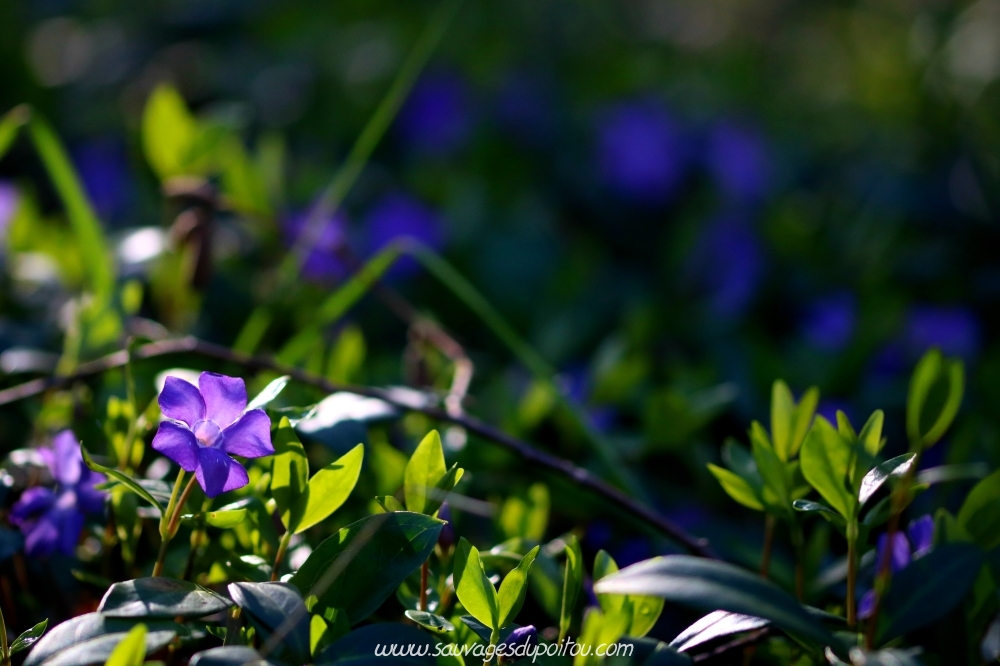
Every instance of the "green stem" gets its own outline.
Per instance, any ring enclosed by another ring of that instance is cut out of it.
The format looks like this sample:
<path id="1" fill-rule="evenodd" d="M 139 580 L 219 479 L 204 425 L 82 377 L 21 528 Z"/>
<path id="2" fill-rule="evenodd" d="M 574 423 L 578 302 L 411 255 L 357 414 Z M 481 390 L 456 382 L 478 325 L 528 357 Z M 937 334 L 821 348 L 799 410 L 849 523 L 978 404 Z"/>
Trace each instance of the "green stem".
<path id="1" fill-rule="evenodd" d="M 2 609 L 0 609 L 0 651 L 2 651 L 2 663 L 6 666 L 9 662 L 10 657 L 8 639 L 5 621 L 2 613 Z"/>
<path id="2" fill-rule="evenodd" d="M 764 579 L 768 578 L 775 535 L 776 527 L 776 518 L 771 515 L 766 515 L 765 520 L 765 528 L 760 567 L 760 574 Z"/>
<path id="3" fill-rule="evenodd" d="M 427 611 L 428 600 L 427 599 L 427 589 L 429 573 L 429 560 L 425 560 L 421 568 L 421 576 L 419 602 L 419 610 L 423 611 Z"/>
<path id="4" fill-rule="evenodd" d="M 805 572 L 804 559 L 805 541 L 802 526 L 798 520 L 793 517 L 793 521 L 791 525 L 791 538 L 795 562 L 795 589 L 797 598 L 801 603 L 804 599 L 805 593 Z"/>
<path id="5" fill-rule="evenodd" d="M 856 624 L 856 608 L 855 593 L 857 578 L 857 555 L 858 525 L 856 518 L 848 521 L 846 533 L 848 548 L 848 569 L 847 576 L 846 611 L 848 627 L 854 628 Z"/>
<path id="6" fill-rule="evenodd" d="M 152 577 L 161 576 L 168 547 L 170 541 L 176 533 L 183 508 L 191 492 L 196 481 L 196 476 L 192 476 L 178 499 L 177 495 L 183 479 L 184 473 L 183 469 L 178 472 L 178 476 L 167 508 L 162 517 L 160 525 L 161 543 L 156 563 L 155 562 Z"/>
<path id="7" fill-rule="evenodd" d="M 286 551 L 291 539 L 292 533 L 289 529 L 282 536 L 280 540 L 279 545 L 272 568 L 271 581 L 278 581 L 278 576 L 279 568 L 284 558 Z"/>

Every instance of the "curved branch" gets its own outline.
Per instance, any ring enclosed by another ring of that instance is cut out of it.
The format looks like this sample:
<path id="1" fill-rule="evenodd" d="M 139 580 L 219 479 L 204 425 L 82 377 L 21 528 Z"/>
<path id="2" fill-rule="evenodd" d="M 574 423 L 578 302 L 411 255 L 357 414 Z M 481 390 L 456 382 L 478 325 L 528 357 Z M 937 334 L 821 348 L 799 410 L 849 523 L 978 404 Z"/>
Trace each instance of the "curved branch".
<path id="1" fill-rule="evenodd" d="M 562 475 L 609 501 L 685 547 L 689 552 L 705 557 L 715 558 L 705 539 L 694 537 L 667 518 L 634 499 L 589 471 L 567 460 L 540 450 L 472 416 L 432 406 L 419 407 L 402 402 L 383 389 L 335 383 L 306 371 L 281 364 L 269 358 L 244 354 L 191 336 L 154 342 L 132 348 L 132 361 L 184 353 L 191 353 L 239 365 L 250 370 L 266 370 L 289 376 L 294 380 L 329 393 L 346 392 L 380 399 L 402 411 L 419 412 L 437 420 L 461 426 L 470 432 L 504 447 L 527 461 L 536 463 Z M 0 391 L 0 406 L 40 394 L 49 389 L 65 387 L 80 379 L 123 366 L 130 360 L 128 351 L 122 350 L 80 365 L 73 375 L 43 377 Z"/>

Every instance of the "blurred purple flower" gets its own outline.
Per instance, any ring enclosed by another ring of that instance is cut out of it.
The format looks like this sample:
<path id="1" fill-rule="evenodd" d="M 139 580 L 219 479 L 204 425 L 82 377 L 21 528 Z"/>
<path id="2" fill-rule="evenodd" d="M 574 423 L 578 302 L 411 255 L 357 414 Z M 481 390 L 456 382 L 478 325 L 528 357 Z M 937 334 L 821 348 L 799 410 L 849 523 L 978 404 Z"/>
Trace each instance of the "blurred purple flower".
<path id="1" fill-rule="evenodd" d="M 892 570 L 894 573 L 899 571 L 909 564 L 911 557 L 910 543 L 902 532 L 895 532 L 893 535 L 891 552 L 887 555 L 891 557 L 890 561 Z M 878 538 L 877 547 L 876 566 L 880 566 L 887 554 L 888 534 L 883 534 Z"/>
<path id="2" fill-rule="evenodd" d="M 933 540 L 935 527 L 933 518 L 929 515 L 925 515 L 912 521 L 908 527 L 907 531 L 913 551 L 912 555 L 915 560 L 927 553 L 933 548 Z"/>
<path id="3" fill-rule="evenodd" d="M 387 195 L 375 204 L 366 217 L 365 228 L 369 245 L 369 251 L 372 256 L 396 239 L 408 237 L 436 250 L 440 250 L 444 244 L 444 233 L 442 221 L 435 211 L 410 195 L 400 192 L 395 192 Z M 412 257 L 402 257 L 388 273 L 395 276 L 411 274 L 417 270 L 418 264 Z"/>
<path id="4" fill-rule="evenodd" d="M 807 343 L 820 350 L 833 351 L 841 349 L 848 344 L 855 330 L 857 315 L 856 299 L 850 292 L 844 291 L 827 296 L 816 301 L 809 307 L 802 325 L 802 331 Z"/>
<path id="5" fill-rule="evenodd" d="M 497 662 L 502 666 L 513 663 L 527 656 L 531 656 L 534 647 L 538 645 L 537 631 L 534 625 L 527 625 L 513 630 L 506 639 L 504 639 L 497 650 L 498 656 Z"/>
<path id="6" fill-rule="evenodd" d="M 717 316 L 725 319 L 738 318 L 752 302 L 764 274 L 765 262 L 764 251 L 753 229 L 740 219 L 726 215 L 709 224 L 704 230 L 698 246 L 692 256 L 693 266 L 697 279 L 707 292 L 709 309 Z"/>
<path id="7" fill-rule="evenodd" d="M 419 152 L 434 155 L 447 155 L 462 147 L 471 132 L 472 120 L 469 109 L 469 94 L 464 79 L 454 72 L 439 72 L 424 75 L 417 83 L 400 111 L 396 121 L 396 131 L 403 141 L 410 147 Z"/>
<path id="8" fill-rule="evenodd" d="M 625 198 L 641 204 L 658 204 L 668 200 L 678 187 L 684 174 L 685 160 L 680 127 L 661 104 L 648 100 L 622 103 L 610 109 L 602 118 L 598 129 L 597 156 L 599 173 L 606 186 Z"/>
<path id="9" fill-rule="evenodd" d="M 90 470 L 84 466 L 79 443 L 71 431 L 65 430 L 55 436 L 52 448 L 43 448 L 38 451 L 49 467 L 56 482 L 55 490 L 44 487 L 33 487 L 25 491 L 10 511 L 10 521 L 21 529 L 25 536 L 25 551 L 28 556 L 48 555 L 57 551 L 69 556 L 73 554 L 84 524 L 85 514 L 101 512 L 106 495 L 93 487 L 105 480 L 104 476 Z"/>
<path id="10" fill-rule="evenodd" d="M 933 546 L 934 524 L 933 518 L 929 515 L 924 515 L 912 521 L 908 527 L 909 541 L 904 533 L 896 532 L 893 536 L 893 546 L 891 554 L 891 568 L 893 573 L 897 573 L 909 565 L 912 560 L 917 559 L 930 552 Z M 874 609 L 875 594 L 873 590 L 868 590 L 859 601 L 857 614 L 860 619 L 869 619 Z M 879 537 L 876 553 L 875 566 L 877 572 L 886 556 L 886 545 L 888 541 L 888 534 L 884 534 Z"/>
<path id="11" fill-rule="evenodd" d="M 939 347 L 944 354 L 963 358 L 968 361 L 978 353 L 980 342 L 980 327 L 975 315 L 969 310 L 960 306 L 934 306 L 922 305 L 911 308 L 908 318 L 906 337 L 908 345 L 914 353 L 920 354 L 932 347 Z"/>
<path id="12" fill-rule="evenodd" d="M 78 145 L 73 151 L 73 159 L 85 189 L 99 216 L 107 221 L 123 213 L 128 204 L 131 189 L 125 146 L 115 139 L 98 139 Z"/>
<path id="13" fill-rule="evenodd" d="M 335 214 L 319 221 L 320 228 L 302 268 L 302 274 L 309 280 L 326 283 L 343 278 L 349 270 L 340 257 L 340 253 L 347 243 L 347 217 L 342 211 Z M 285 219 L 283 229 L 286 244 L 293 248 L 305 230 L 312 211 L 305 211 Z"/>
<path id="14" fill-rule="evenodd" d="M 770 180 L 771 165 L 765 140 L 759 133 L 747 127 L 729 122 L 721 122 L 714 127 L 708 138 L 706 161 L 708 170 L 719 188 L 729 197 L 742 201 L 759 199 L 765 194 Z"/>
<path id="15" fill-rule="evenodd" d="M 272 455 L 274 451 L 270 434 L 270 419 L 262 409 L 246 410 L 247 396 L 244 380 L 204 371 L 200 376 L 198 387 L 176 377 L 168 377 L 158 399 L 163 415 L 168 419 L 161 422 L 152 444 L 153 448 L 176 462 L 187 472 L 194 472 L 201 487 L 209 498 L 248 485 L 247 471 L 229 455 L 254 458 Z"/>
<path id="16" fill-rule="evenodd" d="M 6 181 L 0 181 L 0 235 L 5 235 L 7 228 L 17 209 L 19 201 L 19 196 L 18 191 L 14 184 Z"/>

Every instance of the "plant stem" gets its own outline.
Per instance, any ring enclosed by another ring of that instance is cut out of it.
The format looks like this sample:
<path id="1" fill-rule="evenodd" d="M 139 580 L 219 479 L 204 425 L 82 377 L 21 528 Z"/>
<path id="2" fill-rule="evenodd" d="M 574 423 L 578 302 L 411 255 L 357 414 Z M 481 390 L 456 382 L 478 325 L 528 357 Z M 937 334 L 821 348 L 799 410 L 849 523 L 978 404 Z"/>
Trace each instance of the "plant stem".
<path id="1" fill-rule="evenodd" d="M 196 475 L 191 477 L 179 499 L 175 500 L 185 472 L 180 470 L 166 511 L 161 519 L 161 544 L 156 562 L 151 576 L 161 576 L 169 542 L 176 533 L 182 511 L 197 479 Z M 164 530 L 164 520 L 168 521 Z"/>
<path id="2" fill-rule="evenodd" d="M 797 599 L 801 602 L 804 600 L 805 586 L 804 547 L 804 537 L 802 527 L 798 520 L 794 519 L 791 526 L 791 537 L 795 562 L 795 590 Z"/>
<path id="3" fill-rule="evenodd" d="M 272 569 L 271 580 L 273 582 L 278 580 L 278 576 L 279 568 L 283 560 L 292 535 L 291 530 L 287 530 L 280 539 L 279 546 L 277 551 Z"/>
<path id="4" fill-rule="evenodd" d="M 4 666 L 8 665 L 10 657 L 9 652 L 8 638 L 5 621 L 1 609 L 0 611 L 0 650 L 2 650 L 2 662 Z"/>
<path id="5" fill-rule="evenodd" d="M 846 601 L 846 614 L 848 627 L 854 628 L 856 624 L 856 610 L 855 593 L 857 574 L 857 553 L 858 525 L 856 519 L 852 519 L 847 525 L 848 563 Z"/>
<path id="6" fill-rule="evenodd" d="M 760 574 L 764 579 L 768 579 L 777 521 L 775 517 L 771 515 L 766 515 L 765 520 L 764 543 L 763 543 L 760 567 Z"/>
<path id="7" fill-rule="evenodd" d="M 421 568 L 421 576 L 419 602 L 419 610 L 423 611 L 427 611 L 427 589 L 429 573 L 429 560 L 425 560 Z"/>

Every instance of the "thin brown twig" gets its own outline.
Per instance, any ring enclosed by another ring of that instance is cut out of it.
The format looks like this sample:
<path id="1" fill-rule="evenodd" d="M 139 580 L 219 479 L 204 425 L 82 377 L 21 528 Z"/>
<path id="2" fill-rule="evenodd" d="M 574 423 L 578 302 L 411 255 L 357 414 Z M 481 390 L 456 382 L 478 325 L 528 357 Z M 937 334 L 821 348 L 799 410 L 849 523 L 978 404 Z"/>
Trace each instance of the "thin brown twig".
<path id="1" fill-rule="evenodd" d="M 715 558 L 705 539 L 694 537 L 668 519 L 582 467 L 539 449 L 467 414 L 455 415 L 435 406 L 416 405 L 401 401 L 384 389 L 335 383 L 307 371 L 283 365 L 269 358 L 244 354 L 191 336 L 153 342 L 132 349 L 132 360 L 140 360 L 176 354 L 190 353 L 235 364 L 251 370 L 266 370 L 289 376 L 294 380 L 329 393 L 342 391 L 380 399 L 401 411 L 418 412 L 437 420 L 461 426 L 469 432 L 506 448 L 527 461 L 539 465 L 564 476 L 607 500 L 680 544 L 691 553 L 708 558 Z M 81 379 L 121 366 L 129 359 L 126 351 L 118 351 L 93 361 L 79 364 L 72 375 L 43 377 L 0 391 L 0 406 L 43 393 L 50 389 L 66 387 Z"/>

